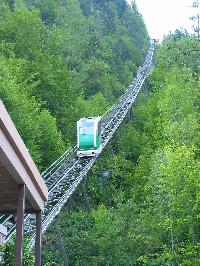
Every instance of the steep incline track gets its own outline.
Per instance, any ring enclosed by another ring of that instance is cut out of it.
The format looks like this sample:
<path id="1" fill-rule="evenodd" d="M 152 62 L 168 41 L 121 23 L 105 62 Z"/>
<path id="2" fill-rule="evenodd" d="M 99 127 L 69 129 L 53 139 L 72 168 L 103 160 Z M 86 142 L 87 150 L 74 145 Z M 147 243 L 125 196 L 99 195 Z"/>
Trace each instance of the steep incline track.
<path id="1" fill-rule="evenodd" d="M 49 195 L 48 202 L 46 202 L 42 218 L 42 232 L 44 233 L 48 226 L 53 220 L 67 201 L 81 181 L 91 168 L 94 163 L 98 159 L 99 155 L 95 157 L 79 158 L 76 155 L 76 147 L 75 147 L 68 150 L 41 175 L 46 179 L 46 184 L 49 191 Z M 153 66 L 153 58 L 155 43 L 152 41 L 147 55 L 144 64 L 138 69 L 137 76 L 133 82 L 126 91 L 110 109 L 106 112 L 102 118 L 102 130 L 103 148 L 104 148 L 127 114 L 131 107 L 150 72 Z M 24 218 L 25 223 L 24 227 L 25 233 L 30 235 L 30 247 L 34 246 L 35 232 L 35 214 L 26 214 Z M 12 215 L 4 215 L 0 217 L 0 223 L 1 223 L 8 227 L 8 232 L 7 241 L 9 241 L 16 228 L 15 217 Z"/>

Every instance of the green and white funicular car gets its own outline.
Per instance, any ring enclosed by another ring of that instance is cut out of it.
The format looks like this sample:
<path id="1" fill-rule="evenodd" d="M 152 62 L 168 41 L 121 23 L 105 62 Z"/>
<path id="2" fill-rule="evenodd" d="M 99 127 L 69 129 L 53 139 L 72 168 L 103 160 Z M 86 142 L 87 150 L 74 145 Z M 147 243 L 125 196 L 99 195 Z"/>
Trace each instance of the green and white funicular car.
<path id="1" fill-rule="evenodd" d="M 100 153 L 102 149 L 101 128 L 101 118 L 99 115 L 98 117 L 94 117 L 82 118 L 77 122 L 77 154 L 79 157 L 90 156 L 94 156 L 99 153 Z"/>

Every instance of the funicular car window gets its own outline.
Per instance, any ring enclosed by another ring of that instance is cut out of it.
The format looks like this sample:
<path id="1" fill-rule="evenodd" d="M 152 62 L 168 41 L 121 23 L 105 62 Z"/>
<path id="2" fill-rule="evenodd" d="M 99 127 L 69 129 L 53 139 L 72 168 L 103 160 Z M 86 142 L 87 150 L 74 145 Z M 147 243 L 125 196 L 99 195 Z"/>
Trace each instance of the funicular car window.
<path id="1" fill-rule="evenodd" d="M 81 125 L 80 130 L 80 134 L 84 134 L 82 135 L 89 134 L 94 134 L 94 122 L 83 122 Z"/>

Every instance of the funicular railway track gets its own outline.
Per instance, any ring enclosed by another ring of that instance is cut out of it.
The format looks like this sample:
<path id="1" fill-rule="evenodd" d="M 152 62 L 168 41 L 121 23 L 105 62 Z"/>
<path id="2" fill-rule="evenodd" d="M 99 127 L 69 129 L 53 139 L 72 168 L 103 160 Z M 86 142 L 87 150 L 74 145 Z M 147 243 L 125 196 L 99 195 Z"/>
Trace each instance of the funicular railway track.
<path id="1" fill-rule="evenodd" d="M 99 155 L 92 157 L 86 157 L 80 158 L 76 156 L 77 149 L 74 147 L 69 149 L 56 161 L 42 174 L 48 188 L 49 194 L 48 201 L 46 202 L 42 216 L 42 232 L 44 233 L 50 223 L 53 221 L 69 198 L 73 193 L 83 178 L 88 172 L 97 159 Z M 152 40 L 150 47 L 143 65 L 138 69 L 137 76 L 126 91 L 110 109 L 106 112 L 102 118 L 102 128 L 101 132 L 103 141 L 102 146 L 104 148 L 111 138 L 130 109 L 151 70 L 153 66 L 153 57 L 155 44 Z M 35 238 L 35 214 L 25 214 L 24 219 L 24 232 L 30 236 L 30 247 L 33 247 Z M 0 223 L 8 227 L 8 235 L 6 240 L 9 241 L 16 228 L 15 216 L 11 215 L 2 215 L 0 218 Z"/>

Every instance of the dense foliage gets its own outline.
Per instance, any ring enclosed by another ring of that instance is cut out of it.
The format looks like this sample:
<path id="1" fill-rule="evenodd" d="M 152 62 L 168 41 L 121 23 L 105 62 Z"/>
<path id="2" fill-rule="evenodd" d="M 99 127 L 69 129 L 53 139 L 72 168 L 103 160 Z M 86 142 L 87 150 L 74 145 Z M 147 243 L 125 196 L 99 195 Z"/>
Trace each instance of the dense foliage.
<path id="1" fill-rule="evenodd" d="M 16 245 L 15 246 L 16 240 L 16 235 L 13 235 L 11 242 L 1 245 L 0 246 L 0 255 L 2 255 L 1 258 L 0 265 L 13 266 L 14 264 L 15 259 L 15 255 Z M 29 247 L 29 239 L 25 236 L 24 242 L 23 245 L 23 266 L 33 266 L 35 261 L 33 252 L 30 252 Z"/>
<path id="2" fill-rule="evenodd" d="M 145 26 L 136 6 L 129 7 L 124 0 L 116 1 L 94 1 L 72 0 L 65 1 L 57 0 L 52 1 L 46 0 L 18 0 L 14 1 L 3 0 L 0 4 L 0 96 L 9 112 L 37 164 L 41 169 L 53 162 L 67 147 L 75 141 L 75 128 L 76 120 L 85 115 L 102 115 L 106 110 L 124 90 L 135 74 L 137 67 L 141 64 L 148 46 L 149 38 Z"/>
<path id="3" fill-rule="evenodd" d="M 199 151 L 200 135 L 199 113 L 200 101 L 198 73 L 198 57 L 199 45 L 198 40 L 187 34 L 180 34 L 179 30 L 176 33 L 168 36 L 158 48 L 156 57 L 157 65 L 151 75 L 149 89 L 145 89 L 139 97 L 130 117 L 123 125 L 89 177 L 87 185 L 86 181 L 59 217 L 58 221 L 64 242 L 65 254 L 68 258 L 70 265 L 158 265 L 172 265 L 191 266 L 200 264 L 200 239 L 199 235 L 200 225 L 199 215 L 200 171 L 200 155 Z M 63 260 L 60 252 L 59 239 L 53 224 L 45 237 L 45 245 L 43 255 L 44 264 L 54 260 L 56 265 L 62 265 Z M 54 251 L 56 246 L 57 257 Z"/>
<path id="4" fill-rule="evenodd" d="M 200 265 L 199 208 L 200 183 L 199 120 L 200 103 L 199 94 L 199 41 L 185 32 L 177 31 L 165 39 L 158 49 L 156 59 L 157 64 L 150 78 L 148 86 L 139 97 L 131 113 L 94 167 L 88 179 L 84 181 L 63 211 L 44 237 L 43 265 L 63 265 L 63 261 L 67 261 L 70 265 L 118 265 L 191 266 Z M 103 0 L 2 0 L 0 4 L 0 97 L 4 103 L 38 166 L 42 169 L 56 159 L 75 139 L 75 122 L 79 117 L 103 114 L 132 80 L 147 51 L 149 39 L 145 26 L 134 2 L 130 8 L 124 0 L 107 1 Z M 7 265 L 12 265 L 14 245 L 7 245 Z M 26 252 L 24 265 L 32 265 L 33 257 Z"/>
<path id="5" fill-rule="evenodd" d="M 148 47 L 149 39 L 142 17 L 138 12 L 135 4 L 128 6 L 125 0 L 109 1 L 81 0 L 0 0 L 0 96 L 39 169 L 42 170 L 49 165 L 67 149 L 76 140 L 75 131 L 76 122 L 80 117 L 103 114 L 123 92 L 135 75 L 138 67 L 142 63 Z M 5 246 L 5 265 L 14 265 L 14 244 Z M 25 252 L 24 265 L 33 265 L 33 257 Z"/>

